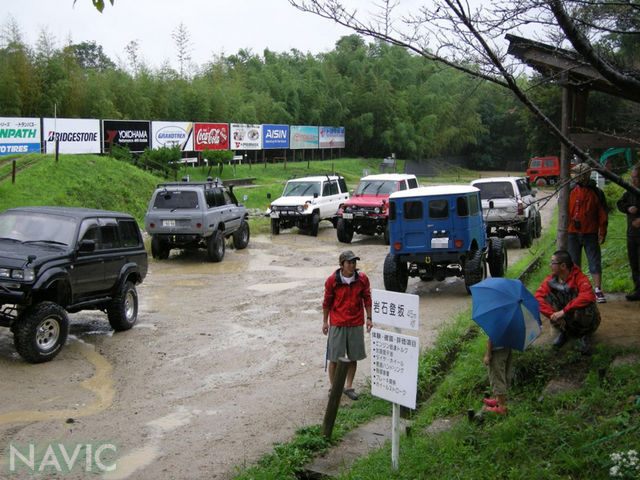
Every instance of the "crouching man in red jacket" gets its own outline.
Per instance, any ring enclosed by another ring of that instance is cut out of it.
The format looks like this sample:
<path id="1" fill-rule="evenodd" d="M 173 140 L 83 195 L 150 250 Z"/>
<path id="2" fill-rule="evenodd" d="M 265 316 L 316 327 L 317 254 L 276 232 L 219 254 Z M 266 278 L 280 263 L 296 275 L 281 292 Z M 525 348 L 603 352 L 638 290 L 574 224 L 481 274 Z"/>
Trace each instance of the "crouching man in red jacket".
<path id="1" fill-rule="evenodd" d="M 601 319 L 596 303 L 596 298 L 590 281 L 577 265 L 573 263 L 568 252 L 563 250 L 558 250 L 552 255 L 550 265 L 551 275 L 547 276 L 534 294 L 540 305 L 540 313 L 549 318 L 551 324 L 561 331 L 554 341 L 554 346 L 560 348 L 567 341 L 569 336 L 580 337 L 580 349 L 583 354 L 589 353 L 589 336 L 596 331 L 600 323 Z"/>

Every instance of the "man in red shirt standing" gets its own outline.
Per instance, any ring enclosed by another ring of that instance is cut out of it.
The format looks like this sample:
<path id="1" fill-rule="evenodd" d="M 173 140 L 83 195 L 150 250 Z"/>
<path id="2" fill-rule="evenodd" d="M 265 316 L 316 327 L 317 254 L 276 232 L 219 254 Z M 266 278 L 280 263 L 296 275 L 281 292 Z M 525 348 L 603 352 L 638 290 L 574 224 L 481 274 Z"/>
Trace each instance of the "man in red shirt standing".
<path id="1" fill-rule="evenodd" d="M 551 324 L 561 331 L 554 341 L 554 346 L 559 348 L 567 341 L 569 336 L 580 337 L 580 349 L 582 353 L 587 353 L 589 348 L 588 338 L 598 327 L 601 321 L 594 292 L 588 278 L 572 260 L 568 252 L 563 250 L 558 250 L 552 255 L 550 265 L 551 275 L 547 276 L 534 295 L 540 304 L 540 313 L 549 318 Z"/>
<path id="2" fill-rule="evenodd" d="M 366 275 L 356 269 L 356 261 L 361 259 L 348 249 L 339 255 L 339 267 L 325 282 L 325 288 L 323 304 L 323 334 L 328 335 L 327 357 L 329 361 L 329 379 L 332 387 L 337 363 L 340 357 L 348 357 L 351 362 L 347 370 L 345 386 L 343 393 L 353 400 L 357 400 L 358 396 L 353 388 L 352 383 L 355 376 L 358 361 L 366 358 L 364 335 L 365 315 L 366 311 L 366 331 L 370 332 L 372 326 L 371 311 L 371 295 L 369 279 Z"/>
<path id="3" fill-rule="evenodd" d="M 605 303 L 606 299 L 601 288 L 601 254 L 600 245 L 604 242 L 607 231 L 607 213 L 604 203 L 604 196 L 595 184 L 592 184 L 589 175 L 591 168 L 588 164 L 582 163 L 575 166 L 572 171 L 576 176 L 577 185 L 571 190 L 569 204 L 568 250 L 574 263 L 581 268 L 582 247 L 587 257 L 590 272 L 595 289 L 595 295 L 597 303 Z"/>

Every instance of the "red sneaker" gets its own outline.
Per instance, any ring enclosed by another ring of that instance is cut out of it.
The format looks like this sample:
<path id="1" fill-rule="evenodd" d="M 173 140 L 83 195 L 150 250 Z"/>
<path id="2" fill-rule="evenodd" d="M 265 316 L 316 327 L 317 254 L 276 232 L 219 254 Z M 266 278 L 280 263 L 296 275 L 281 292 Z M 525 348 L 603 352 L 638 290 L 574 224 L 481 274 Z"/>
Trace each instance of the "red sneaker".
<path id="1" fill-rule="evenodd" d="M 488 407 L 487 406 L 486 411 L 493 412 L 498 414 L 505 415 L 507 414 L 507 409 L 506 407 L 502 408 L 504 407 L 494 406 L 496 407 Z"/>
<path id="2" fill-rule="evenodd" d="M 491 407 L 495 407 L 499 405 L 498 400 L 494 398 L 483 398 L 483 402 L 486 406 Z"/>

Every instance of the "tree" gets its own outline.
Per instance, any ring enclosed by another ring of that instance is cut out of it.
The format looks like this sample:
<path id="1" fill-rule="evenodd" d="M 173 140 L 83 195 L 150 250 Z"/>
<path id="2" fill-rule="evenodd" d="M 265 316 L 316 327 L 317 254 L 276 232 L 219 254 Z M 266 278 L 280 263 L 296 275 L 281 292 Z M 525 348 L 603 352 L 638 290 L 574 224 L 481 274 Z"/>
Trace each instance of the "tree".
<path id="1" fill-rule="evenodd" d="M 616 88 L 628 95 L 636 95 L 640 102 L 640 78 L 606 56 L 592 44 L 605 35 L 615 34 L 622 45 L 623 39 L 634 38 L 637 44 L 640 20 L 640 10 L 636 2 L 608 0 L 518 0 L 498 2 L 488 8 L 482 7 L 472 8 L 470 3 L 459 0 L 435 0 L 418 8 L 416 12 L 397 13 L 400 4 L 387 2 L 378 5 L 378 12 L 368 15 L 347 7 L 342 0 L 289 0 L 290 4 L 299 9 L 333 21 L 358 33 L 403 47 L 421 56 L 493 83 L 511 91 L 524 106 L 571 152 L 609 179 L 629 190 L 640 191 L 611 172 L 602 169 L 590 155 L 570 140 L 559 125 L 548 116 L 519 85 L 517 77 L 522 68 L 506 55 L 505 47 L 500 43 L 504 33 L 518 31 L 522 26 L 535 24 L 537 32 L 547 32 L 547 38 L 565 40 L 594 68 Z M 566 246 L 568 218 L 568 182 L 560 191 L 560 209 L 558 235 L 559 246 Z M 607 14 L 587 15 L 598 8 Z M 563 167 L 564 179 L 568 180 L 568 165 Z"/>
<path id="2" fill-rule="evenodd" d="M 187 27 L 182 21 L 172 33 L 172 38 L 175 43 L 177 51 L 177 56 L 179 64 L 179 72 L 181 77 L 185 77 L 185 69 L 188 65 L 191 59 L 190 53 L 192 48 L 190 37 Z"/>

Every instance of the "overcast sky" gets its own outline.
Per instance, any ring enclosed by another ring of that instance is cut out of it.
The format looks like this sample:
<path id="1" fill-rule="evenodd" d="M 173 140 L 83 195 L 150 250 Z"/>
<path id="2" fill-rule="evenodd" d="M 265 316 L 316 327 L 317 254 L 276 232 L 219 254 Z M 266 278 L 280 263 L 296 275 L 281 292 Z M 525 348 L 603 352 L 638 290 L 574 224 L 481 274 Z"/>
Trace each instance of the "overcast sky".
<path id="1" fill-rule="evenodd" d="M 75 7 L 72 0 L 1 0 L 0 12 L 4 27 L 9 16 L 13 17 L 21 29 L 25 43 L 34 47 L 40 33 L 43 29 L 56 40 L 56 47 L 62 47 L 71 38 L 72 42 L 95 41 L 113 61 L 128 61 L 124 48 L 131 40 L 138 40 L 139 54 L 150 67 L 159 68 L 165 59 L 177 70 L 175 43 L 171 36 L 181 22 L 187 27 L 192 45 L 192 61 L 200 66 L 211 60 L 214 54 L 230 55 L 242 48 L 248 48 L 260 56 L 265 48 L 281 53 L 293 48 L 314 54 L 331 50 L 341 36 L 353 33 L 329 21 L 297 10 L 285 0 L 116 0 L 114 7 L 107 1 L 103 13 L 99 13 L 92 5 L 91 0 L 77 0 Z"/>

